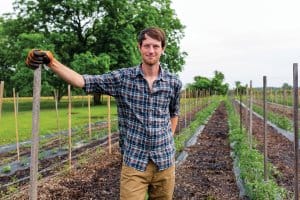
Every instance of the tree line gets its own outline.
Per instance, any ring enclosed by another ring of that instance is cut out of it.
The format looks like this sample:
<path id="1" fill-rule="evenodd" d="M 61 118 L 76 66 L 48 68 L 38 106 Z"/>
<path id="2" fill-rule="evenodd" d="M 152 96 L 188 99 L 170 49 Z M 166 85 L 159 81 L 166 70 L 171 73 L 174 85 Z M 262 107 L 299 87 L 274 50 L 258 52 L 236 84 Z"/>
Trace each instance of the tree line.
<path id="1" fill-rule="evenodd" d="M 219 71 L 214 71 L 214 75 L 211 79 L 203 76 L 195 76 L 194 78 L 194 82 L 190 84 L 189 83 L 187 87 L 188 89 L 197 90 L 201 90 L 207 92 L 211 95 L 217 94 L 218 95 L 226 95 L 229 89 L 229 85 L 228 83 L 224 83 L 225 77 L 223 73 Z"/>
<path id="2" fill-rule="evenodd" d="M 180 50 L 180 41 L 184 35 L 184 25 L 182 25 L 175 12 L 171 7 L 171 0 L 129 0 L 125 1 L 115 0 L 21 0 L 15 0 L 13 4 L 14 12 L 0 16 L 0 80 L 5 81 L 5 96 L 11 96 L 12 87 L 23 96 L 32 96 L 32 88 L 33 72 L 25 66 L 25 59 L 29 50 L 34 48 L 50 50 L 55 54 L 55 57 L 68 66 L 82 74 L 100 74 L 121 68 L 133 66 L 139 64 L 140 60 L 139 52 L 137 46 L 137 33 L 144 28 L 151 26 L 157 26 L 164 29 L 168 39 L 165 54 L 162 58 L 162 62 L 166 68 L 175 73 L 182 70 L 186 53 Z M 60 79 L 50 70 L 45 69 L 42 73 L 42 95 L 52 95 L 54 89 L 58 91 L 60 97 L 67 93 L 67 87 L 65 82 Z M 81 94 L 82 90 L 75 90 L 75 93 Z"/>

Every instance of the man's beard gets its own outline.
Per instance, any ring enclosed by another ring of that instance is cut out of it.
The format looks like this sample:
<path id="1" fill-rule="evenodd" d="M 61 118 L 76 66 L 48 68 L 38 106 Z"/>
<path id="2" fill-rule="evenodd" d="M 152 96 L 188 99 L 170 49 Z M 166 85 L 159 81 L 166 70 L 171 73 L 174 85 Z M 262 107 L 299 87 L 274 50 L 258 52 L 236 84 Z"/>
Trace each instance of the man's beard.
<path id="1" fill-rule="evenodd" d="M 148 60 L 150 59 L 144 59 L 144 63 L 150 66 L 152 66 L 160 62 L 159 61 L 158 59 L 154 59 Z"/>

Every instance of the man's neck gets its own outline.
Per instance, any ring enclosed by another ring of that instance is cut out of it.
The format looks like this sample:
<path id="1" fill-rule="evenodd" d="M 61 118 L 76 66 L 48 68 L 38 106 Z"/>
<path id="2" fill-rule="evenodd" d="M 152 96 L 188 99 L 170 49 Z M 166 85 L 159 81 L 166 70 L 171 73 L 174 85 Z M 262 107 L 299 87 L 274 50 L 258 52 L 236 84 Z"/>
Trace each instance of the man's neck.
<path id="1" fill-rule="evenodd" d="M 148 65 L 143 63 L 142 66 L 142 70 L 144 74 L 145 77 L 157 77 L 159 74 L 160 66 L 159 68 L 159 63 L 154 65 Z"/>

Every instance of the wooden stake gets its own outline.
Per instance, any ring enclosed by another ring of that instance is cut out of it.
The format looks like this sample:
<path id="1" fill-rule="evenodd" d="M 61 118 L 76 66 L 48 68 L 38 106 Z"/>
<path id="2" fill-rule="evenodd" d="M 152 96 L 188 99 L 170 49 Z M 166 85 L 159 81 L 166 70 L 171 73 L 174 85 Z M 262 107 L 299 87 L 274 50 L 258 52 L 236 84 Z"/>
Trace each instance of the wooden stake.
<path id="1" fill-rule="evenodd" d="M 110 101 L 111 97 L 109 95 L 107 99 L 108 113 L 108 138 L 109 150 L 109 154 L 111 154 L 111 110 Z"/>
<path id="2" fill-rule="evenodd" d="M 293 65 L 293 76 L 294 102 L 294 116 L 293 114 L 294 122 L 294 142 L 295 160 L 295 178 L 294 182 L 295 200 L 298 200 L 299 195 L 298 178 L 299 166 L 298 164 L 299 148 L 298 128 L 298 111 L 299 107 L 298 102 L 299 98 L 298 93 L 298 65 L 299 64 L 295 63 Z"/>
<path id="3" fill-rule="evenodd" d="M 1 122 L 2 112 L 3 99 L 4 87 L 4 81 L 1 81 L 0 84 L 0 120 Z"/>
<path id="4" fill-rule="evenodd" d="M 187 125 L 187 107 L 186 103 L 187 105 L 186 98 L 187 100 L 186 88 L 184 91 L 184 101 L 185 99 L 184 103 L 184 107 L 185 115 L 184 120 L 185 124 L 184 122 L 185 126 L 184 126 L 186 129 Z"/>
<path id="5" fill-rule="evenodd" d="M 41 82 L 41 64 L 34 72 L 33 92 L 33 96 L 32 117 L 32 140 L 31 153 L 30 174 L 30 192 L 29 197 L 30 195 L 30 200 L 36 200 L 37 198 L 37 188 L 38 168 L 38 156 L 39 136 L 39 128 L 40 102 Z"/>
<path id="6" fill-rule="evenodd" d="M 62 133 L 60 133 L 60 126 L 59 119 L 58 104 L 58 98 L 59 94 L 57 89 L 54 89 L 55 106 L 56 114 L 56 118 L 57 130 L 59 133 L 59 147 L 61 150 L 61 143 L 62 137 Z"/>
<path id="7" fill-rule="evenodd" d="M 71 110 L 72 112 L 71 103 L 71 87 L 72 86 L 68 85 L 68 103 L 69 101 L 68 106 L 68 132 L 69 148 L 69 170 L 71 170 L 72 166 L 72 134 L 71 117 Z"/>
<path id="8" fill-rule="evenodd" d="M 268 153 L 267 148 L 268 144 L 267 135 L 267 116 L 266 99 L 266 93 L 267 81 L 267 77 L 265 76 L 263 76 L 263 109 L 264 127 L 264 181 L 268 181 L 268 171 L 267 167 L 268 161 Z"/>
<path id="9" fill-rule="evenodd" d="M 92 137 L 91 122 L 91 110 L 90 106 L 91 102 L 90 104 L 91 100 L 90 102 L 91 96 L 90 95 L 86 96 L 88 97 L 88 116 L 89 122 L 88 129 L 89 135 L 89 139 L 93 138 Z"/>
<path id="10" fill-rule="evenodd" d="M 253 114 L 253 101 L 252 86 L 252 79 L 250 82 L 250 93 L 249 108 L 249 127 L 250 143 L 250 149 L 252 149 L 252 139 L 253 135 L 252 137 L 253 132 L 252 128 Z"/>
<path id="11" fill-rule="evenodd" d="M 16 95 L 15 88 L 13 88 L 13 92 L 14 106 L 14 110 L 15 126 L 16 141 L 17 155 L 17 160 L 20 161 L 20 157 L 19 144 L 19 140 L 18 125 L 18 108 L 16 99 Z"/>

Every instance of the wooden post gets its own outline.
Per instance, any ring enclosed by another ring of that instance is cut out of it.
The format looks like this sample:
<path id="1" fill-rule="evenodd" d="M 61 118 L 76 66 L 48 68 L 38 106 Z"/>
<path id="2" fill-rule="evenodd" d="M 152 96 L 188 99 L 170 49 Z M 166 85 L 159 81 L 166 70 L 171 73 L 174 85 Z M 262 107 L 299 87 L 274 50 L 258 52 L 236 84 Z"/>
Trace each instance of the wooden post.
<path id="1" fill-rule="evenodd" d="M 239 96 L 240 94 L 240 105 L 239 103 L 240 107 L 239 105 L 240 117 L 240 130 L 242 133 L 242 92 L 240 92 Z"/>
<path id="2" fill-rule="evenodd" d="M 263 76 L 263 109 L 264 127 L 264 180 L 267 181 L 268 179 L 267 161 L 268 152 L 267 151 L 268 140 L 267 139 L 267 117 L 266 100 L 266 94 L 267 80 L 266 76 Z"/>
<path id="3" fill-rule="evenodd" d="M 186 129 L 187 125 L 187 112 L 186 99 L 187 97 L 186 92 L 186 88 L 184 91 L 184 96 L 185 102 L 184 100 L 185 103 L 184 104 L 185 116 L 184 121 L 185 119 L 184 123 L 185 121 L 185 126 L 184 126 Z"/>
<path id="4" fill-rule="evenodd" d="M 90 109 L 91 100 L 90 102 L 91 96 L 90 95 L 86 96 L 88 97 L 88 113 L 89 125 L 88 126 L 89 138 L 91 141 L 92 136 L 91 121 L 91 107 Z"/>
<path id="5" fill-rule="evenodd" d="M 71 105 L 71 87 L 72 86 L 68 85 L 68 138 L 69 144 L 68 142 L 69 150 L 69 170 L 71 170 L 72 166 L 72 132 L 71 115 L 72 110 Z"/>
<path id="6" fill-rule="evenodd" d="M 299 167 L 298 166 L 299 143 L 298 132 L 298 110 L 299 106 L 298 99 L 299 101 L 298 90 L 298 65 L 299 64 L 295 63 L 293 65 L 293 81 L 294 87 L 293 85 L 294 93 L 294 116 L 293 114 L 294 122 L 294 142 L 295 160 L 295 181 L 294 179 L 295 184 L 294 188 L 295 194 L 295 200 L 298 200 L 299 195 L 298 180 Z"/>
<path id="7" fill-rule="evenodd" d="M 109 150 L 109 154 L 113 153 L 111 151 L 111 110 L 110 101 L 111 97 L 109 95 L 107 98 L 108 114 L 108 140 Z"/>
<path id="8" fill-rule="evenodd" d="M 1 122 L 2 112 L 3 99 L 4 87 L 4 81 L 1 81 L 0 84 L 0 120 Z"/>
<path id="9" fill-rule="evenodd" d="M 249 127 L 250 143 L 250 149 L 252 149 L 252 130 L 253 132 L 252 128 L 253 112 L 253 101 L 252 86 L 252 79 L 250 82 L 250 94 L 249 109 Z"/>
<path id="10" fill-rule="evenodd" d="M 58 104 L 58 97 L 59 95 L 58 90 L 55 89 L 54 92 L 55 103 L 56 117 L 57 130 L 59 133 L 59 147 L 61 150 L 61 145 L 62 133 L 60 133 L 60 126 L 59 119 Z"/>
<path id="11" fill-rule="evenodd" d="M 13 88 L 13 92 L 14 106 L 14 110 L 15 126 L 16 141 L 17 155 L 17 160 L 20 161 L 20 157 L 19 144 L 19 140 L 18 125 L 18 107 L 17 109 L 18 105 L 17 107 L 16 95 L 15 88 Z"/>
<path id="12" fill-rule="evenodd" d="M 30 195 L 29 193 L 30 200 L 36 200 L 37 198 L 37 188 L 38 168 L 38 156 L 39 136 L 39 129 L 40 109 L 40 103 L 41 83 L 41 66 L 40 64 L 39 68 L 35 69 L 34 73 L 33 92 L 33 96 L 32 117 L 32 140 L 31 153 L 30 174 Z"/>

